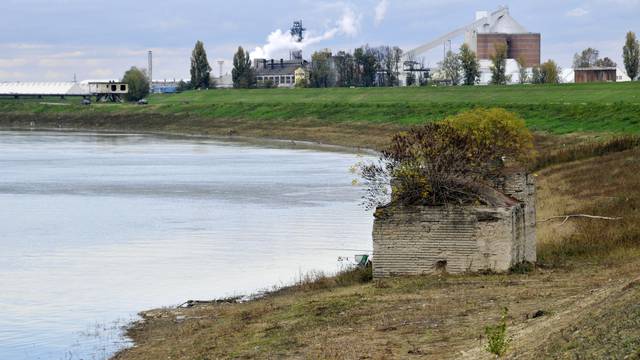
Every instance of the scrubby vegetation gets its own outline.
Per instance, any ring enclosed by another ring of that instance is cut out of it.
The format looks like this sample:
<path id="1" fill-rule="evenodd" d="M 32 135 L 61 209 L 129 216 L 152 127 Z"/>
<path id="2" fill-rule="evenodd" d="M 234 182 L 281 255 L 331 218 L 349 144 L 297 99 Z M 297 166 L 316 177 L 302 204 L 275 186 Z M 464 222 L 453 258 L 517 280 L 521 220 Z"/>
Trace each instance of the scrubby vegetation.
<path id="1" fill-rule="evenodd" d="M 532 136 L 522 119 L 511 113 L 502 109 L 476 109 L 450 117 L 440 122 L 430 123 L 395 135 L 389 147 L 383 151 L 377 163 L 364 164 L 359 169 L 366 188 L 365 203 L 370 209 L 390 203 L 408 205 L 429 205 L 434 206 L 452 203 L 460 205 L 475 203 L 491 204 L 494 196 L 491 190 L 499 180 L 506 162 L 527 162 L 534 157 Z M 392 191 L 389 195 L 389 184 Z"/>

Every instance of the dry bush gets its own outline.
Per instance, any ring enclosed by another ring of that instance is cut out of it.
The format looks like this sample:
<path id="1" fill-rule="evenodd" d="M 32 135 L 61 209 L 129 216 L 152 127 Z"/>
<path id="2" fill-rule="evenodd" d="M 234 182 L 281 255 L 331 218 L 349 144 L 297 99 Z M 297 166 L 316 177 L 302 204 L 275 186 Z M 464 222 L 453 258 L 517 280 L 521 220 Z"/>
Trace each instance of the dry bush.
<path id="1" fill-rule="evenodd" d="M 393 203 L 405 205 L 429 205 L 487 203 L 487 189 L 493 187 L 500 177 L 506 160 L 521 162 L 529 161 L 534 155 L 532 135 L 525 126 L 524 121 L 514 114 L 502 109 L 474 109 L 446 119 L 438 123 L 431 123 L 394 135 L 390 146 L 384 150 L 377 163 L 363 164 L 359 169 L 367 191 L 363 200 L 367 208 L 373 208 Z"/>

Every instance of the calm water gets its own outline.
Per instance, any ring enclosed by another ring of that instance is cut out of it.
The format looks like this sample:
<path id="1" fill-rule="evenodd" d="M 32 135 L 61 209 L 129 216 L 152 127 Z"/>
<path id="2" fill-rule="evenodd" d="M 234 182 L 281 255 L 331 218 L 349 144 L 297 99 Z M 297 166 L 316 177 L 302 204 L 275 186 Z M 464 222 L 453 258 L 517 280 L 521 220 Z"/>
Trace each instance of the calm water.
<path id="1" fill-rule="evenodd" d="M 289 283 L 302 273 L 313 270 L 334 271 L 340 266 L 338 256 L 350 256 L 371 248 L 372 216 L 359 206 L 361 191 L 351 184 L 350 166 L 360 160 L 356 155 L 297 149 L 280 149 L 205 140 L 173 139 L 135 135 L 104 135 L 72 133 L 0 132 L 0 359 L 103 359 L 128 343 L 114 330 L 134 318 L 137 311 L 168 305 L 174 305 L 190 299 L 206 299 L 250 293 L 275 285 Z"/>

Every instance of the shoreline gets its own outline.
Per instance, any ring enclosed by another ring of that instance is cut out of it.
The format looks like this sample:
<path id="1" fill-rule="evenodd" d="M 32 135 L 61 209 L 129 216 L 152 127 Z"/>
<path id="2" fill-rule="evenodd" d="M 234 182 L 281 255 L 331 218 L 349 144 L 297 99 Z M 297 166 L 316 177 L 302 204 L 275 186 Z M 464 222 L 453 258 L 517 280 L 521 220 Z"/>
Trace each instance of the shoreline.
<path id="1" fill-rule="evenodd" d="M 380 153 L 373 149 L 360 147 L 301 140 L 271 138 L 265 137 L 258 138 L 247 136 L 242 136 L 232 135 L 228 136 L 214 135 L 203 135 L 187 133 L 159 131 L 137 131 L 111 130 L 91 128 L 64 128 L 0 127 L 0 132 L 30 132 L 67 133 L 111 135 L 140 135 L 153 136 L 168 139 L 201 140 L 207 140 L 225 143 L 234 143 L 272 148 L 306 150 L 313 150 L 327 152 L 347 153 L 351 154 L 376 156 Z"/>
<path id="2" fill-rule="evenodd" d="M 408 128 L 408 126 L 390 123 L 376 123 L 358 122 L 340 123 L 311 119 L 289 120 L 262 120 L 216 119 L 187 116 L 176 116 L 154 113 L 135 114 L 129 113 L 110 114 L 92 113 L 62 113 L 58 114 L 42 113 L 0 113 L 0 129 L 33 131 L 38 130 L 63 131 L 82 131 L 153 134 L 167 136 L 177 136 L 225 140 L 229 139 L 269 144 L 281 144 L 292 141 L 299 145 L 310 145 L 330 149 L 347 149 L 349 153 L 355 150 L 371 151 L 384 148 L 393 134 Z"/>

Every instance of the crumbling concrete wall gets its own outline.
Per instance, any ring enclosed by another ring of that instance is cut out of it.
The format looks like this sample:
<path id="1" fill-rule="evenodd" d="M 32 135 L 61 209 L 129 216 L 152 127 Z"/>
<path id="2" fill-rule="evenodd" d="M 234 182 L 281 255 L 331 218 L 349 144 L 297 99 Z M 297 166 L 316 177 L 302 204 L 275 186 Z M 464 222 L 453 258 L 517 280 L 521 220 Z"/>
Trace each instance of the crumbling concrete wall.
<path id="1" fill-rule="evenodd" d="M 523 203 L 524 204 L 525 232 L 526 239 L 525 254 L 525 260 L 532 263 L 536 262 L 537 258 L 536 221 L 536 193 L 535 176 L 523 170 L 519 169 L 508 172 L 505 176 L 502 186 L 500 190 L 505 194 Z"/>
<path id="2" fill-rule="evenodd" d="M 512 266 L 525 260 L 527 246 L 525 232 L 525 210 L 521 204 L 508 207 L 487 207 L 481 206 L 455 207 L 427 207 L 423 206 L 379 208 L 376 212 L 373 233 L 374 263 L 374 277 L 378 278 L 399 275 L 419 275 L 432 273 L 443 270 L 449 273 L 477 272 L 483 270 L 506 271 Z"/>

